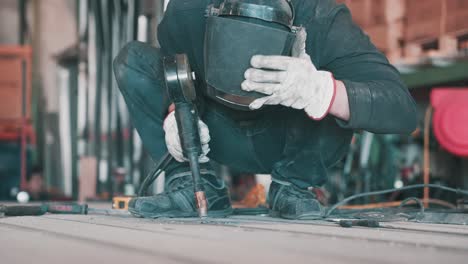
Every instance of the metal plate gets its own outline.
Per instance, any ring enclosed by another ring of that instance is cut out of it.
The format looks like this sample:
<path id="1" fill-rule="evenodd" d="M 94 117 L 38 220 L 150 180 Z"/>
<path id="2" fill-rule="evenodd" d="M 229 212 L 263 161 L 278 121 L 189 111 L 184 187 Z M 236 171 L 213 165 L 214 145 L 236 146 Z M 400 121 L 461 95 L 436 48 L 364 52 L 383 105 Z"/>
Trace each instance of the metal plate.
<path id="1" fill-rule="evenodd" d="M 196 97 L 196 93 L 194 84 L 192 76 L 192 72 L 189 63 L 188 58 L 186 54 L 177 54 L 173 56 L 169 56 L 164 58 L 164 71 L 166 87 L 171 98 L 173 102 L 187 101 L 191 102 L 195 101 Z"/>

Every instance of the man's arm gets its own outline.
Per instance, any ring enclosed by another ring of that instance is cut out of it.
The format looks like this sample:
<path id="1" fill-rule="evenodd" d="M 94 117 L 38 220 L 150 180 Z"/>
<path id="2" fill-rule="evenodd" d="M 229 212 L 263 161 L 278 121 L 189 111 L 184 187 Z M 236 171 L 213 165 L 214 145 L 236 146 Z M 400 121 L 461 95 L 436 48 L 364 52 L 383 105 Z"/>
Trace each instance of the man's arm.
<path id="1" fill-rule="evenodd" d="M 331 106 L 329 113 L 340 119 L 345 121 L 349 121 L 350 115 L 350 110 L 348 101 L 348 97 L 345 85 L 342 81 L 337 80 L 336 83 L 336 93 L 334 101 L 332 105 Z"/>
<path id="2" fill-rule="evenodd" d="M 407 88 L 403 83 L 397 70 L 390 64 L 383 54 L 376 49 L 369 39 L 353 21 L 348 9 L 341 5 L 336 7 L 331 12 L 327 22 L 321 21 L 326 25 L 316 44 L 320 46 L 319 61 L 322 69 L 332 72 L 337 80 L 337 94 L 330 113 L 339 118 L 338 122 L 343 128 L 361 129 L 377 133 L 411 133 L 416 127 L 416 109 L 415 104 Z M 311 21 L 312 24 L 318 21 Z"/>

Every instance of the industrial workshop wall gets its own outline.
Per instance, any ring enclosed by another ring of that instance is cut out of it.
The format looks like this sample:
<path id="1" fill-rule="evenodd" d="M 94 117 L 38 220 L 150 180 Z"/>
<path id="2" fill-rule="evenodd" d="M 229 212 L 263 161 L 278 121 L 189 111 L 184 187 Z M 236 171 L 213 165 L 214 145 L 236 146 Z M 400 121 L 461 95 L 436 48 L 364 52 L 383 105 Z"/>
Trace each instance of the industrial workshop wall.
<path id="1" fill-rule="evenodd" d="M 132 195 L 140 182 L 141 176 L 153 162 L 143 153 L 140 139 L 131 124 L 125 103 L 119 91 L 113 74 L 112 61 L 124 45 L 130 41 L 137 40 L 157 45 L 156 38 L 156 26 L 163 14 L 164 1 L 100 1 L 78 0 L 76 5 L 78 40 L 55 57 L 58 66 L 56 72 L 56 85 L 60 88 L 59 125 L 62 176 L 65 180 L 65 190 L 71 190 L 72 196 L 80 200 L 92 198 L 106 199 L 118 194 Z"/>

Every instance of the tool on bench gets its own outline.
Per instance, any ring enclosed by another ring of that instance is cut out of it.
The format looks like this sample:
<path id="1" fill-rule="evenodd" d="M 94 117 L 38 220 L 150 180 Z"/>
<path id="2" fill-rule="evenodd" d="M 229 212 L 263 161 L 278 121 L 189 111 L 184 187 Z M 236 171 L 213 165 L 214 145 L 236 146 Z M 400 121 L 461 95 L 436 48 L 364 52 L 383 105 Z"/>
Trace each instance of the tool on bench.
<path id="1" fill-rule="evenodd" d="M 90 208 L 87 204 L 69 203 L 43 203 L 45 204 L 27 206 L 23 205 L 19 206 L 15 205 L 11 206 L 0 205 L 0 215 L 9 216 L 35 216 L 44 215 L 45 213 L 58 214 L 80 214 L 84 215 L 89 214 L 117 215 L 128 215 L 128 212 L 123 212 L 120 210 L 104 209 Z"/>
<path id="2" fill-rule="evenodd" d="M 380 223 L 379 222 L 375 220 L 365 219 L 351 219 L 349 220 L 339 220 L 339 222 L 338 222 L 341 227 L 345 227 L 347 228 L 355 226 L 367 227 L 374 228 L 380 227 Z"/>
<path id="3" fill-rule="evenodd" d="M 177 123 L 178 130 L 183 153 L 189 162 L 193 181 L 195 199 L 199 217 L 207 217 L 207 202 L 200 173 L 199 158 L 202 153 L 198 124 L 199 122 L 199 115 L 195 104 L 196 94 L 192 72 L 189 65 L 187 56 L 184 54 L 178 54 L 174 56 L 169 56 L 164 58 L 164 71 L 167 91 L 175 106 L 175 116 Z"/>
<path id="4" fill-rule="evenodd" d="M 36 216 L 45 214 L 47 211 L 47 205 L 43 205 L 27 206 L 23 205 L 15 206 L 10 206 L 0 205 L 0 213 L 4 216 Z"/>
<path id="5" fill-rule="evenodd" d="M 68 203 L 48 203 L 47 206 L 47 212 L 54 214 L 80 214 L 84 215 L 88 214 L 97 215 L 111 215 L 122 216 L 129 215 L 129 212 L 125 210 L 106 209 L 94 208 L 88 206 L 88 204 Z"/>
<path id="6" fill-rule="evenodd" d="M 349 228 L 356 226 L 374 228 L 380 227 L 380 223 L 378 220 L 372 219 L 367 219 L 347 218 L 328 218 L 327 221 L 335 223 L 342 227 Z"/>
<path id="7" fill-rule="evenodd" d="M 119 210 L 128 210 L 129 201 L 133 198 L 135 198 L 132 196 L 117 196 L 112 198 L 112 209 Z"/>

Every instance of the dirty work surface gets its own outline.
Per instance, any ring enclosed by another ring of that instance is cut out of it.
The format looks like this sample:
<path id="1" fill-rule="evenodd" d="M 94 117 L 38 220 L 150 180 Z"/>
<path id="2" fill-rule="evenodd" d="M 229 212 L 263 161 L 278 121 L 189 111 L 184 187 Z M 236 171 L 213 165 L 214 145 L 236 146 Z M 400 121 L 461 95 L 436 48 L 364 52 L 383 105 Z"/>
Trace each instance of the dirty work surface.
<path id="1" fill-rule="evenodd" d="M 33 263 L 58 263 L 62 264 L 89 263 L 204 263 L 317 263 L 467 263 L 468 255 L 468 226 L 422 224 L 403 222 L 393 222 L 384 224 L 385 228 L 374 229 L 362 227 L 342 228 L 333 223 L 325 222 L 303 222 L 277 221 L 271 218 L 258 216 L 215 219 L 201 224 L 199 219 L 169 219 L 153 220 L 128 217 L 93 215 L 46 215 L 38 217 L 26 217 L 0 218 L 0 264 Z"/>

